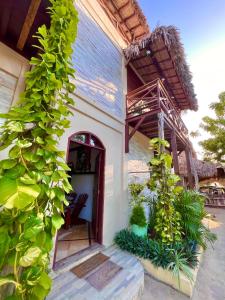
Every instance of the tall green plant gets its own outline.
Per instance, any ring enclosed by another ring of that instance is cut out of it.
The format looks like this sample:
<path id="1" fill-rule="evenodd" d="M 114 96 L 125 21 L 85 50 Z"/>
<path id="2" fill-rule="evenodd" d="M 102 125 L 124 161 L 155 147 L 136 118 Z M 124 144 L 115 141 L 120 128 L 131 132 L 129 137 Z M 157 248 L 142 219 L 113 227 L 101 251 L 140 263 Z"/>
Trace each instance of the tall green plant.
<path id="1" fill-rule="evenodd" d="M 179 212 L 176 212 L 173 205 L 175 199 L 175 195 L 179 194 L 183 188 L 176 185 L 180 179 L 178 175 L 172 174 L 171 170 L 172 166 L 172 159 L 171 155 L 167 153 L 164 149 L 169 147 L 169 143 L 167 141 L 157 138 L 150 140 L 150 147 L 155 151 L 155 156 L 149 162 L 151 173 L 149 188 L 153 191 L 157 192 L 158 198 L 155 209 L 155 224 L 154 229 L 156 233 L 156 238 L 161 239 L 165 243 L 170 243 L 181 240 L 181 227 L 180 223 L 181 219 Z"/>
<path id="2" fill-rule="evenodd" d="M 2 299 L 45 299 L 51 287 L 51 281 L 46 271 L 49 265 L 49 254 L 52 248 L 52 241 L 57 229 L 64 223 L 61 214 L 66 203 L 64 194 L 71 190 L 66 172 L 68 168 L 63 159 L 65 154 L 57 149 L 57 142 L 64 132 L 65 128 L 69 127 L 70 123 L 67 119 L 70 113 L 67 105 L 74 104 L 69 95 L 75 88 L 69 80 L 70 76 L 75 76 L 71 61 L 72 45 L 76 36 L 78 18 L 72 0 L 50 0 L 51 4 L 49 11 L 51 19 L 50 30 L 44 25 L 38 29 L 37 36 L 39 53 L 38 57 L 31 59 L 31 65 L 35 67 L 26 74 L 26 88 L 19 104 L 11 108 L 9 113 L 0 116 L 7 119 L 1 129 L 0 140 L 0 149 L 9 148 L 8 158 L 0 162 L 0 272 L 5 275 L 0 277 L 0 295 L 3 295 L 5 290 L 11 290 L 12 296 Z"/>
<path id="3" fill-rule="evenodd" d="M 204 204 L 204 197 L 200 194 L 194 191 L 183 191 L 179 196 L 174 203 L 175 210 L 180 213 L 181 217 L 181 221 L 182 231 L 186 239 L 196 241 L 196 243 L 200 245 L 205 249 L 207 246 L 207 242 L 213 243 L 216 239 L 216 235 L 203 225 L 202 220 L 207 216 L 207 212 L 205 211 Z"/>

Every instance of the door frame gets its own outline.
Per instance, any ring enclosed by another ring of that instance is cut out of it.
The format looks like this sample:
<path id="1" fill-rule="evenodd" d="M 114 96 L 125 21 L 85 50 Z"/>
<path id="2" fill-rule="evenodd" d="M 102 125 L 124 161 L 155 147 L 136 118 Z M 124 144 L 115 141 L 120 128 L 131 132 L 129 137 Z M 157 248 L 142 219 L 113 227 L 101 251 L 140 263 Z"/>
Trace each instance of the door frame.
<path id="1" fill-rule="evenodd" d="M 104 209 L 104 205 L 105 183 L 105 155 L 106 151 L 105 147 L 100 139 L 94 134 L 90 132 L 86 131 L 79 131 L 74 133 L 68 137 L 66 156 L 66 163 L 68 163 L 70 148 L 70 144 L 74 136 L 83 134 L 88 136 L 89 138 L 88 139 L 89 143 L 84 143 L 80 141 L 72 141 L 75 143 L 88 147 L 96 149 L 101 151 L 102 157 L 100 164 L 99 179 L 100 177 L 99 188 L 99 196 L 97 202 L 98 218 L 97 222 L 98 230 L 96 239 L 97 243 L 102 244 L 103 242 L 103 229 Z M 56 260 L 57 249 L 58 239 L 58 233 L 57 231 L 55 242 L 53 261 L 53 269 L 55 268 Z M 96 139 L 97 139 L 101 146 L 95 146 L 90 144 L 90 140 L 92 136 Z"/>

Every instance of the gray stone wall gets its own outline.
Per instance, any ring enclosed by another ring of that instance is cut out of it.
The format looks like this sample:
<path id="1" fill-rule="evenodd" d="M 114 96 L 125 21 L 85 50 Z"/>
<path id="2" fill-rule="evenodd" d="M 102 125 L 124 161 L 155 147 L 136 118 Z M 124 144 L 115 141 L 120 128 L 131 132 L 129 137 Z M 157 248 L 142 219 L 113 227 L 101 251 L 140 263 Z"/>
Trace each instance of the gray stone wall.
<path id="1" fill-rule="evenodd" d="M 123 117 L 124 107 L 123 82 L 122 73 L 122 54 L 116 47 L 107 35 L 103 31 L 100 27 L 92 18 L 85 9 L 81 7 L 77 7 L 79 15 L 78 33 L 76 41 L 73 47 L 74 50 L 72 59 L 76 72 L 76 83 L 77 91 L 95 103 L 99 104 L 105 111 L 117 117 Z"/>
<path id="2" fill-rule="evenodd" d="M 128 154 L 128 183 L 136 182 L 139 183 L 146 182 L 149 178 L 150 176 L 148 164 L 149 161 L 152 156 L 152 152 L 149 148 L 149 139 L 143 135 L 138 132 L 131 138 L 130 143 L 130 150 Z"/>

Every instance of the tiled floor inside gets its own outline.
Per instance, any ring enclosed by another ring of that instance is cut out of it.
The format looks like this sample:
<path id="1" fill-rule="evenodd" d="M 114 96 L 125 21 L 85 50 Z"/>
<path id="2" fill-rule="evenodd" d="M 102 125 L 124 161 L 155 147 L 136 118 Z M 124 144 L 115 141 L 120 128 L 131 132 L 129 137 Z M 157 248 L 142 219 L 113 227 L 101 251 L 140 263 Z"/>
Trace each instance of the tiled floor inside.
<path id="1" fill-rule="evenodd" d="M 56 261 L 62 260 L 63 259 L 89 247 L 88 232 L 87 224 L 82 224 L 80 225 L 76 225 L 67 230 L 65 229 L 61 229 L 59 233 L 57 245 Z M 92 240 L 92 245 L 96 244 L 95 243 L 93 239 Z"/>
<path id="2" fill-rule="evenodd" d="M 100 291 L 96 289 L 84 278 L 78 278 L 76 275 L 69 271 L 56 274 L 53 284 L 52 291 L 46 300 L 108 300 L 136 300 L 140 299 L 144 286 L 144 271 L 142 266 L 138 260 L 134 256 L 122 251 L 116 247 L 113 246 L 101 251 L 104 254 L 110 257 L 110 261 L 122 268 L 118 274 Z M 70 268 L 72 268 L 72 264 Z"/>

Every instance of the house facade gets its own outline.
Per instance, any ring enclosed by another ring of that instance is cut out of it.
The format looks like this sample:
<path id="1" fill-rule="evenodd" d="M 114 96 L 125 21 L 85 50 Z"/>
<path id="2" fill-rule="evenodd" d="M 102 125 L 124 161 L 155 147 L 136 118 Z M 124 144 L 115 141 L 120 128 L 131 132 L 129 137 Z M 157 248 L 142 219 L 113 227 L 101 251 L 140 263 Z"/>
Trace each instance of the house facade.
<path id="1" fill-rule="evenodd" d="M 71 181 L 74 191 L 71 211 L 66 211 L 68 226 L 56 240 L 55 260 L 60 260 L 94 243 L 102 244 L 106 246 L 111 245 L 116 232 L 128 225 L 129 203 L 128 182 L 145 182 L 149 177 L 148 161 L 154 155 L 149 148 L 149 138 L 160 136 L 170 141 L 174 162 L 174 171 L 179 174 L 178 154 L 186 153 L 190 187 L 194 185 L 191 163 L 191 149 L 187 130 L 180 116 L 181 110 L 197 108 L 190 76 L 178 35 L 174 28 L 162 28 L 151 33 L 144 16 L 136 1 L 77 0 L 76 5 L 79 15 L 78 33 L 72 58 L 73 65 L 76 71 L 75 80 L 76 89 L 73 95 L 76 105 L 70 108 L 73 113 L 71 124 L 59 142 L 59 148 L 65 151 L 67 163 L 71 168 Z M 49 5 L 48 1 L 20 1 L 14 6 L 6 5 L 0 13 L 0 18 L 6 22 L 0 24 L 0 112 L 6 112 L 11 105 L 15 104 L 24 88 L 24 74 L 29 68 L 28 58 L 36 54 L 32 46 L 32 35 L 42 23 L 50 24 L 45 8 Z M 88 228 L 85 237 L 75 239 L 83 227 Z M 81 240 L 88 240 L 89 244 L 82 244 Z M 79 228 L 75 233 L 70 229 L 74 227 Z M 5 153 L 1 153 L 0 158 L 4 157 Z M 62 253 L 57 258 L 57 251 Z M 78 200 L 81 206 L 77 206 Z M 16 26 L 14 20 L 18 21 Z"/>

